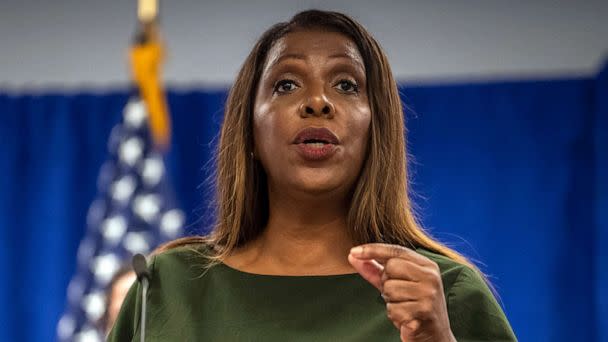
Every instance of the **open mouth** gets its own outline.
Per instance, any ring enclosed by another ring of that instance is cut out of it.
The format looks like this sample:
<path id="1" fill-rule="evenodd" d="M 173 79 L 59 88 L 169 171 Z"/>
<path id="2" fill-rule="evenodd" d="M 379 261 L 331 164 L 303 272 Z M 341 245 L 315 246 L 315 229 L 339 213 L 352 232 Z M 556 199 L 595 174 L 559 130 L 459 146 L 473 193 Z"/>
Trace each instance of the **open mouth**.
<path id="1" fill-rule="evenodd" d="M 337 145 L 341 142 L 336 135 L 332 131 L 327 128 L 321 127 L 307 127 L 299 132 L 292 142 L 295 144 L 306 144 L 312 146 L 321 146 L 329 144 Z"/>
<path id="2" fill-rule="evenodd" d="M 337 153 L 340 142 L 339 138 L 330 130 L 324 127 L 307 127 L 299 132 L 292 142 L 297 146 L 298 154 L 305 160 L 316 162 L 329 159 L 330 158 Z"/>
<path id="3" fill-rule="evenodd" d="M 308 139 L 310 140 L 305 140 L 303 143 L 311 147 L 322 147 L 328 144 L 332 144 L 330 142 L 322 140 L 314 139 Z"/>

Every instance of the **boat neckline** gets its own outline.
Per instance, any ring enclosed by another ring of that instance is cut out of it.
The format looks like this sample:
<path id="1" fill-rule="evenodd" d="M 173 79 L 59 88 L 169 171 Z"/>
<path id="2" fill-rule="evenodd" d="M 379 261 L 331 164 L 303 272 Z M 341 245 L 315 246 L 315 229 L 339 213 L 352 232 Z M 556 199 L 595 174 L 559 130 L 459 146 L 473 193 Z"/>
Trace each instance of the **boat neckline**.
<path id="1" fill-rule="evenodd" d="M 245 271 L 240 270 L 228 265 L 221 261 L 218 265 L 229 271 L 233 273 L 238 274 L 249 277 L 266 278 L 289 279 L 333 279 L 352 278 L 360 275 L 357 272 L 351 273 L 334 274 L 320 275 L 289 275 L 267 274 L 253 273 Z"/>

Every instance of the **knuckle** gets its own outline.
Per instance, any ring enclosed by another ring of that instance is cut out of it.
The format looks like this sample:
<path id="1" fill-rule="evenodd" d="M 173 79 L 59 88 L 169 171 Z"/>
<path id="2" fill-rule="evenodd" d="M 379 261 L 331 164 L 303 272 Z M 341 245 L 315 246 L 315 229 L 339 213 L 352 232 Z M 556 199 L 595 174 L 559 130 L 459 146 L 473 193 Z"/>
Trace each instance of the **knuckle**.
<path id="1" fill-rule="evenodd" d="M 420 304 L 420 313 L 425 316 L 429 316 L 433 311 L 432 303 L 428 302 L 430 301 L 426 301 Z"/>
<path id="2" fill-rule="evenodd" d="M 385 265 L 386 268 L 391 269 L 395 267 L 397 262 L 398 262 L 398 259 L 394 258 L 392 258 L 388 260 Z"/>
<path id="3" fill-rule="evenodd" d="M 385 270 L 384 270 L 389 277 L 393 277 L 396 275 L 398 268 L 398 260 L 394 258 L 392 258 L 387 261 L 385 265 Z"/>
<path id="4" fill-rule="evenodd" d="M 430 283 L 436 287 L 441 284 L 441 276 L 439 272 L 433 269 L 426 272 L 425 272 L 428 279 Z"/>
<path id="5" fill-rule="evenodd" d="M 400 324 L 402 324 L 409 321 L 413 319 L 414 317 L 410 312 L 404 311 L 400 313 L 399 313 L 395 319 Z"/>
<path id="6" fill-rule="evenodd" d="M 394 258 L 397 257 L 399 257 L 402 253 L 402 247 L 401 247 L 397 245 L 391 245 L 389 248 L 389 255 Z"/>
<path id="7" fill-rule="evenodd" d="M 438 272 L 440 271 L 440 269 L 438 265 L 435 261 L 429 259 L 430 263 L 430 265 L 432 268 L 434 270 Z"/>
<path id="8" fill-rule="evenodd" d="M 435 298 L 437 296 L 438 292 L 436 288 L 430 288 L 428 291 L 428 297 L 431 298 Z"/>
<path id="9" fill-rule="evenodd" d="M 384 284 L 383 290 L 383 294 L 388 297 L 391 298 L 393 297 L 395 293 L 395 284 L 393 281 L 389 280 L 387 280 Z"/>
<path id="10" fill-rule="evenodd" d="M 391 320 L 398 323 L 398 322 L 402 322 L 405 318 L 404 319 L 404 314 L 395 303 L 388 303 L 387 306 L 387 317 Z"/>
<path id="11" fill-rule="evenodd" d="M 361 255 L 365 256 L 369 250 L 369 246 L 363 245 L 359 246 L 361 249 Z"/>
<path id="12" fill-rule="evenodd" d="M 436 274 L 431 278 L 431 279 L 433 286 L 434 284 L 433 289 L 436 290 L 442 287 L 442 280 L 440 275 Z"/>

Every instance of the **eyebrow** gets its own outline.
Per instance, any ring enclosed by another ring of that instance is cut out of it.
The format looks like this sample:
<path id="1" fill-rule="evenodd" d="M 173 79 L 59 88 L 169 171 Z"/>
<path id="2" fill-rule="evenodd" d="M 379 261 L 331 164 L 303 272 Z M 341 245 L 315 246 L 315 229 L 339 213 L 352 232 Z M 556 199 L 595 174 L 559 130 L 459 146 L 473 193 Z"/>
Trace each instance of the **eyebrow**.
<path id="1" fill-rule="evenodd" d="M 338 53 L 336 54 L 330 55 L 329 58 L 345 58 L 351 60 L 357 64 L 363 70 L 365 70 L 365 68 L 361 60 L 360 60 L 351 54 L 347 53 Z"/>
<path id="2" fill-rule="evenodd" d="M 268 67 L 268 68 L 272 68 L 274 65 L 278 64 L 282 61 L 288 59 L 295 59 L 304 60 L 306 59 L 304 55 L 300 54 L 285 54 L 283 55 L 282 55 L 273 61 Z"/>

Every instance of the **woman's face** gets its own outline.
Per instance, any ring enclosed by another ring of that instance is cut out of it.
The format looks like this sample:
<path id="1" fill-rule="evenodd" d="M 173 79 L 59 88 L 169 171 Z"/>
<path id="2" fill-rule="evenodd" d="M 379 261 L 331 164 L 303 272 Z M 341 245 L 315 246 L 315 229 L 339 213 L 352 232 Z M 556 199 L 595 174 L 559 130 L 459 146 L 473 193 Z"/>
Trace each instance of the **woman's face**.
<path id="1" fill-rule="evenodd" d="M 353 187 L 365 158 L 371 115 L 367 94 L 364 62 L 354 42 L 343 34 L 315 30 L 291 32 L 276 42 L 268 54 L 257 90 L 254 107 L 254 152 L 267 174 L 269 185 L 275 189 L 288 189 L 312 194 L 331 193 L 343 195 Z"/>

